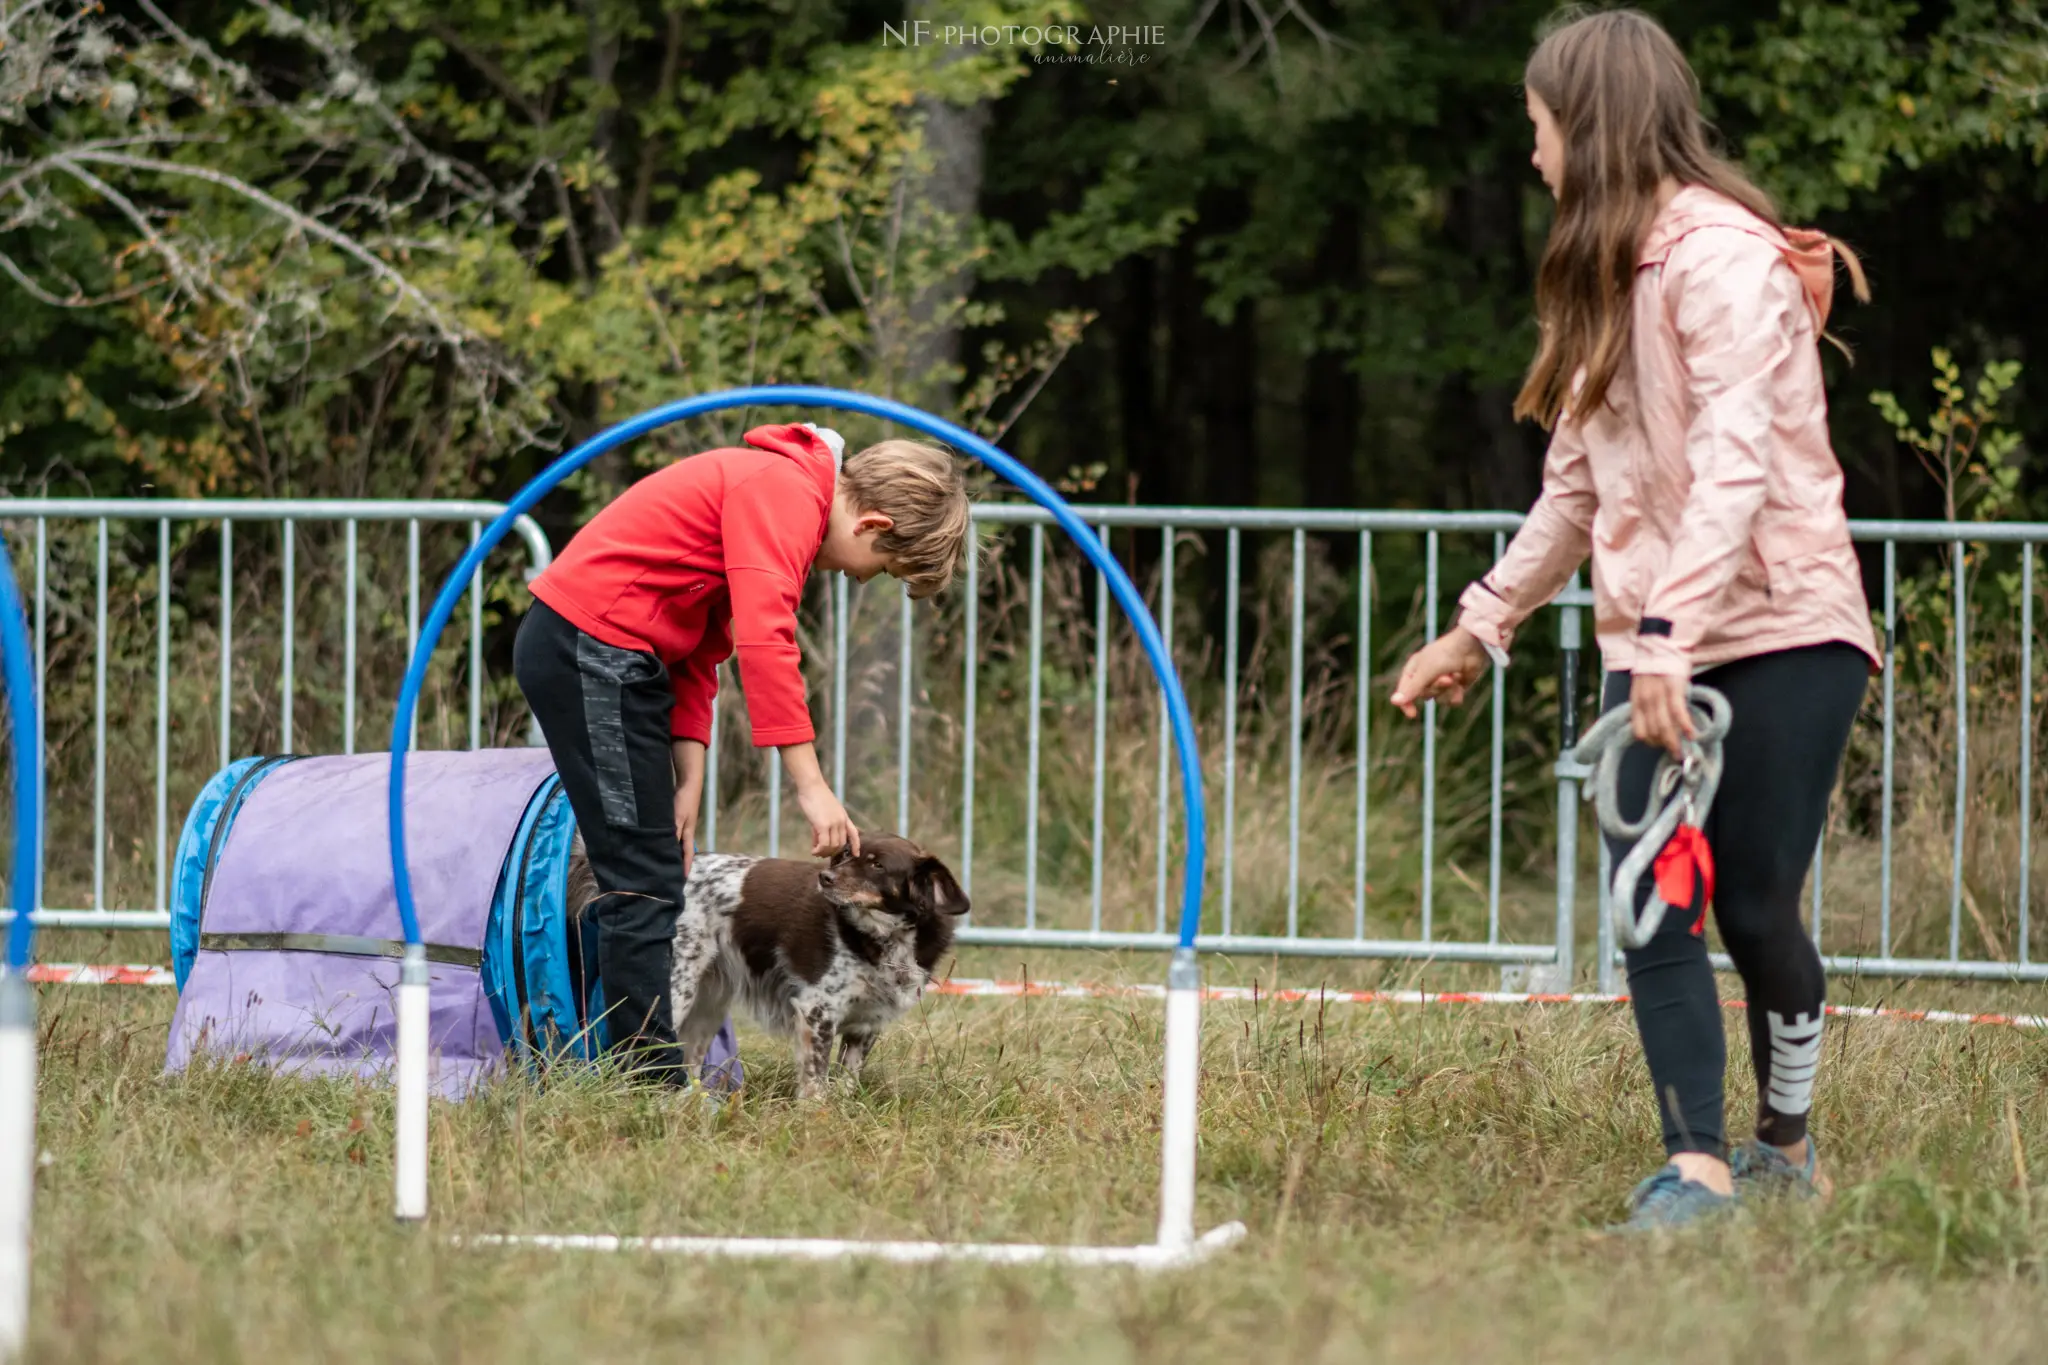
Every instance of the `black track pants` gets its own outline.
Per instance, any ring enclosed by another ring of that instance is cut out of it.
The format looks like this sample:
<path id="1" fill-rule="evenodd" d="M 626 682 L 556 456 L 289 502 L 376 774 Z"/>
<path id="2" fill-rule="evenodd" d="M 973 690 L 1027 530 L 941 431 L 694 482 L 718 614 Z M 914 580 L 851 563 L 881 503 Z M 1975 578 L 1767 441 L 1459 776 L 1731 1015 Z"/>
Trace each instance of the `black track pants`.
<path id="1" fill-rule="evenodd" d="M 1777 1145 L 1793 1145 L 1805 1136 L 1820 1048 L 1825 984 L 1821 960 L 1801 921 L 1801 896 L 1853 722 L 1866 689 L 1870 667 L 1863 653 L 1847 645 L 1829 645 L 1756 656 L 1705 671 L 1694 680 L 1724 693 L 1734 710 L 1719 790 L 1704 827 L 1717 869 L 1714 921 L 1746 989 L 1748 1025 L 1758 1087 L 1757 1137 Z M 1725 1155 L 1724 1088 L 1727 1043 L 1705 939 L 1693 933 L 1700 906 L 1670 911 L 1647 946 L 1626 952 L 1629 992 L 1662 1116 L 1666 1150 Z M 1658 752 L 1637 744 L 1625 754 L 1619 779 L 1622 814 L 1637 819 L 1647 803 Z M 1610 710 L 1629 700 L 1630 675 L 1611 674 L 1602 704 Z M 1616 864 L 1629 852 L 1626 844 L 1608 841 Z M 1639 889 L 1639 909 L 1653 879 L 1646 877 Z"/>
<path id="2" fill-rule="evenodd" d="M 670 720 L 675 701 L 667 669 L 653 654 L 617 648 L 584 633 L 544 603 L 536 602 L 522 620 L 515 643 L 515 674 L 546 739 L 583 837 L 598 891 L 590 909 L 599 927 L 598 972 L 605 996 L 611 1047 L 633 1067 L 650 1069 L 665 1080 L 683 1082 L 670 1009 L 672 941 L 684 891 L 683 862 L 674 827 L 675 780 L 671 755 Z"/>

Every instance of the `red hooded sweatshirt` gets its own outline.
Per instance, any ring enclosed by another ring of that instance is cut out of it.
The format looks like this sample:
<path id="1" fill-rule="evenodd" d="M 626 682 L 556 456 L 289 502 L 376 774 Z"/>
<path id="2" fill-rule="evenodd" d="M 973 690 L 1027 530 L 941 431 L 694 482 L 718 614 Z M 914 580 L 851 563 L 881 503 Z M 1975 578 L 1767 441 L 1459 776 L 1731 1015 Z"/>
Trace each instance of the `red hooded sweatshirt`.
<path id="1" fill-rule="evenodd" d="M 770 748 L 814 739 L 795 631 L 801 591 L 824 539 L 837 478 L 833 451 L 817 433 L 798 425 L 771 425 L 747 431 L 745 447 L 715 449 L 678 462 L 635 483 L 594 517 L 532 585 L 533 594 L 581 630 L 616 647 L 653 653 L 669 668 L 676 698 L 671 725 L 673 738 L 708 742 L 718 663 L 736 652 L 750 713 L 754 746 Z"/>

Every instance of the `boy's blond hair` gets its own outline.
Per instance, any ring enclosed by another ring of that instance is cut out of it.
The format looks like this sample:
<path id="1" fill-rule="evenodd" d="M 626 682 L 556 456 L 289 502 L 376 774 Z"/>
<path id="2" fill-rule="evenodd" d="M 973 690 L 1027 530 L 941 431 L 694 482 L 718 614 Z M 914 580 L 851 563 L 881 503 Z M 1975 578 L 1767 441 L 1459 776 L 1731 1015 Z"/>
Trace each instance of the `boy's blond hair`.
<path id="1" fill-rule="evenodd" d="M 959 573 L 971 534 L 969 495 L 961 461 L 942 448 L 919 441 L 895 438 L 867 447 L 844 461 L 839 479 L 858 511 L 886 514 L 895 524 L 877 535 L 876 546 L 895 562 L 912 598 L 923 599 L 941 590 Z"/>

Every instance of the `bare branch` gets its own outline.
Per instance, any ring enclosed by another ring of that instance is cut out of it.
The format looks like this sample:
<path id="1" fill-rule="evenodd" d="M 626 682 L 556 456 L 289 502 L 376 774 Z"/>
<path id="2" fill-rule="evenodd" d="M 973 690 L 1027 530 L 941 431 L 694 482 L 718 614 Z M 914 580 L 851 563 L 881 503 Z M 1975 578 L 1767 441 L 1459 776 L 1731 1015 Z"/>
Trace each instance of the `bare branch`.
<path id="1" fill-rule="evenodd" d="M 1327 55 L 1334 48 L 1343 47 L 1358 51 L 1359 45 L 1335 35 L 1312 17 L 1301 5 L 1298 0 L 1283 0 L 1283 12 L 1292 15 L 1307 28 Z"/>
<path id="2" fill-rule="evenodd" d="M 56 165 L 81 161 L 204 181 L 234 193 L 261 207 L 306 235 L 316 237 L 358 262 L 402 297 L 416 306 L 445 343 L 460 349 L 469 343 L 469 336 L 448 318 L 411 281 L 350 236 L 280 200 L 240 178 L 207 167 L 182 164 L 121 153 L 89 151 L 67 151 L 49 159 Z"/>
<path id="3" fill-rule="evenodd" d="M 299 38 L 325 58 L 334 74 L 335 93 L 358 107 L 369 108 L 436 180 L 452 180 L 473 197 L 488 201 L 495 199 L 494 189 L 487 177 L 464 162 L 427 148 L 387 104 L 370 74 L 317 25 L 283 10 L 272 0 L 251 0 L 267 17 L 271 33 Z"/>
<path id="4" fill-rule="evenodd" d="M 68 151 L 107 151 L 136 146 L 162 146 L 221 141 L 217 136 L 162 134 L 132 137 L 97 139 L 79 144 Z M 0 158 L 0 166 L 13 165 L 19 167 L 17 173 L 0 183 L 0 199 L 17 192 L 28 183 L 45 175 L 51 167 L 51 158 L 43 158 L 22 162 Z"/>
<path id="5" fill-rule="evenodd" d="M 744 383 L 751 386 L 757 382 L 756 366 L 761 325 L 765 310 L 765 290 L 757 280 L 754 300 L 750 308 L 750 320 L 747 359 L 742 378 Z"/>
<path id="6" fill-rule="evenodd" d="M 71 153 L 48 158 L 48 164 L 71 175 L 110 203 L 127 219 L 175 278 L 179 287 L 194 297 L 211 297 L 236 311 L 247 312 L 247 305 L 209 280 L 167 239 L 158 231 L 146 212 L 115 187 L 71 159 Z M 124 155 L 118 153 L 88 155 Z"/>
<path id="7" fill-rule="evenodd" d="M 392 313 L 404 307 L 424 325 L 431 343 L 447 350 L 454 358 L 486 433 L 507 416 L 518 439 L 547 444 L 517 413 L 497 413 L 497 391 L 502 385 L 519 394 L 531 392 L 524 380 L 494 349 L 451 317 L 404 274 L 352 236 L 237 177 L 205 166 L 188 165 L 116 150 L 80 148 L 47 157 L 43 165 L 71 174 L 103 197 L 130 222 L 148 246 L 164 260 L 183 292 L 218 299 L 261 330 L 268 320 L 246 301 L 221 288 L 156 228 L 149 215 L 113 185 L 86 168 L 88 163 L 201 182 L 221 188 L 260 208 L 301 237 L 321 241 L 364 269 L 371 278 L 393 294 Z M 231 341 L 225 359 L 233 359 L 244 343 Z M 400 338 L 399 345 L 417 345 L 417 339 Z"/>
<path id="8" fill-rule="evenodd" d="M 819 319 L 850 349 L 864 355 L 868 349 L 865 343 L 850 333 L 831 310 L 823 296 L 812 286 L 807 292 Z"/>
<path id="9" fill-rule="evenodd" d="M 1182 35 L 1179 42 L 1175 46 L 1174 55 L 1178 56 L 1183 54 L 1191 48 L 1221 4 L 1221 0 L 1205 0 L 1203 7 Z"/>
<path id="10" fill-rule="evenodd" d="M 847 281 L 863 311 L 871 314 L 872 310 L 867 292 L 862 286 L 858 269 L 853 259 L 851 243 L 846 230 L 842 205 L 835 200 L 833 226 L 842 266 L 846 274 Z"/>
<path id="11" fill-rule="evenodd" d="M 156 280 L 146 281 L 106 294 L 87 296 L 77 281 L 67 280 L 71 287 L 69 294 L 58 294 L 47 289 L 29 275 L 20 265 L 4 252 L 0 252 L 0 272 L 9 276 L 27 293 L 48 306 L 76 310 L 83 310 L 128 301 L 145 293 L 160 281 Z"/>
<path id="12" fill-rule="evenodd" d="M 687 376 L 688 368 L 668 324 L 664 312 L 648 278 L 644 265 L 635 260 L 633 265 L 642 297 L 668 354 L 674 372 L 678 377 Z"/>
<path id="13" fill-rule="evenodd" d="M 645 227 L 662 139 L 657 133 L 644 138 L 627 215 L 628 225 L 636 229 Z M 665 98 L 675 86 L 684 34 L 683 11 L 679 5 L 668 8 L 663 55 L 656 86 L 657 96 Z"/>
<path id="14" fill-rule="evenodd" d="M 1231 0 L 1231 43 L 1237 47 L 1236 59 L 1226 68 L 1226 74 L 1235 74 L 1263 54 L 1267 59 L 1276 90 L 1284 90 L 1284 76 L 1280 63 L 1279 27 L 1290 17 L 1307 29 L 1326 58 L 1339 48 L 1358 50 L 1359 45 L 1334 33 L 1309 13 L 1300 0 L 1279 0 L 1278 10 L 1270 15 L 1259 0 Z M 1176 56 L 1188 51 L 1206 29 L 1223 0 L 1204 0 L 1203 7 L 1183 32 L 1175 46 Z M 1257 39 L 1244 38 L 1238 20 L 1240 12 L 1249 12 L 1259 28 Z"/>
<path id="15" fill-rule="evenodd" d="M 469 43 L 459 30 L 445 20 L 434 20 L 428 25 L 430 31 L 467 62 L 524 115 L 536 130 L 545 131 L 551 127 L 551 120 L 546 110 L 521 91 L 508 72 L 486 53 Z M 580 286 L 587 286 L 592 276 L 567 185 L 555 160 L 549 156 L 538 163 L 551 180 L 558 214 L 564 225 L 564 244 L 569 254 L 572 273 Z"/>
<path id="16" fill-rule="evenodd" d="M 1026 391 L 1018 397 L 1001 423 L 987 438 L 992 443 L 999 441 L 1039 394 L 1049 380 L 1070 347 L 1061 347 L 1057 358 L 1039 368 L 1037 377 Z"/>
<path id="17" fill-rule="evenodd" d="M 1262 50 L 1266 55 L 1276 91 L 1284 92 L 1284 70 L 1280 64 L 1280 42 L 1273 23 L 1256 0 L 1241 0 L 1259 26 L 1265 40 L 1262 46 L 1247 45 L 1239 59 L 1229 70 L 1233 74 L 1244 67 Z"/>
<path id="18" fill-rule="evenodd" d="M 906 166 L 897 178 L 895 200 L 892 210 L 881 259 L 877 263 L 873 291 L 880 295 L 895 279 L 904 229 L 910 177 Z"/>
<path id="19" fill-rule="evenodd" d="M 139 6 L 171 40 L 206 63 L 240 92 L 244 92 L 260 102 L 269 104 L 270 98 L 246 67 L 222 57 L 211 45 L 193 36 L 172 20 L 151 0 L 137 0 Z"/>

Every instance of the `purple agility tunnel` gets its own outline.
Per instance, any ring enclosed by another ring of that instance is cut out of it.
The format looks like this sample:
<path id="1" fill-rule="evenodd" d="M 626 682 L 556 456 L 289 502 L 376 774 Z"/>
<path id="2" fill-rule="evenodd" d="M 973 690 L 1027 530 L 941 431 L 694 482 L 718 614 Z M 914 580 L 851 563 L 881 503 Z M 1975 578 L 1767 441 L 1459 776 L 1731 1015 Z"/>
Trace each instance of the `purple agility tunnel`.
<path id="1" fill-rule="evenodd" d="M 171 895 L 173 958 L 179 993 L 165 1067 L 175 1073 L 201 1054 L 267 1065 L 289 1074 L 383 1077 L 394 1065 L 396 992 L 403 949 L 387 839 L 389 755 L 246 758 L 215 774 L 195 801 L 178 844 Z M 565 892 L 575 821 L 545 748 L 411 754 L 405 806 L 413 883 L 431 973 L 430 1044 L 433 1089 L 457 1099 L 514 1059 L 593 1062 L 606 1040 L 595 922 L 568 923 Z M 741 1071 L 729 1023 L 715 1041 L 702 1078 L 720 1087 L 737 1087 Z"/>

